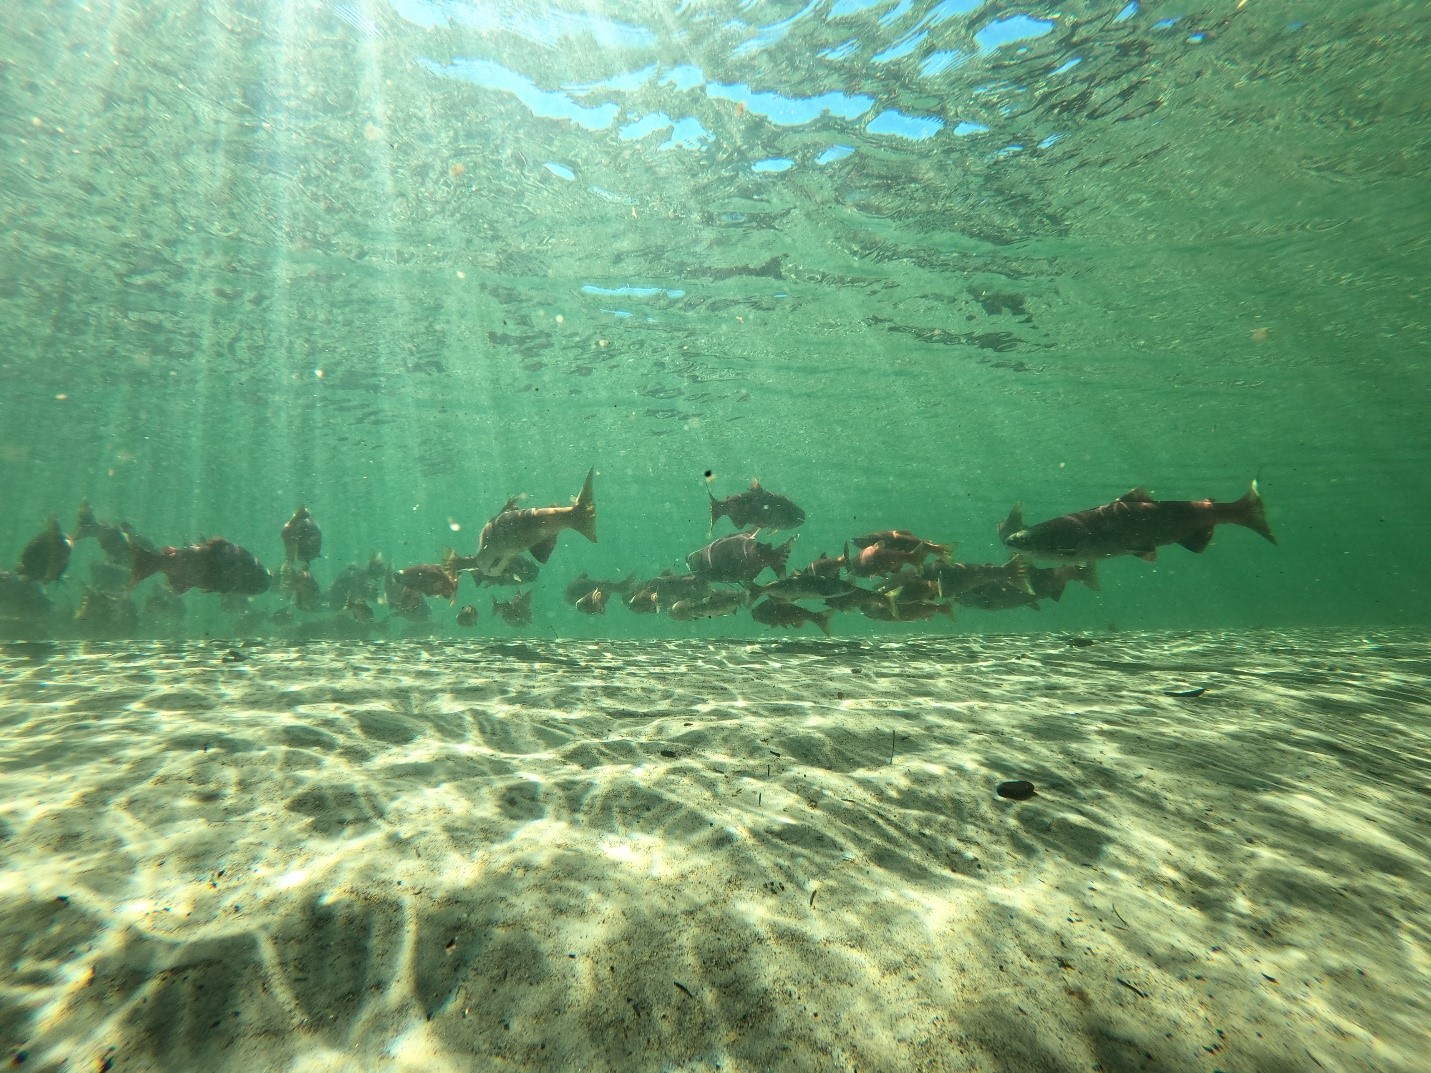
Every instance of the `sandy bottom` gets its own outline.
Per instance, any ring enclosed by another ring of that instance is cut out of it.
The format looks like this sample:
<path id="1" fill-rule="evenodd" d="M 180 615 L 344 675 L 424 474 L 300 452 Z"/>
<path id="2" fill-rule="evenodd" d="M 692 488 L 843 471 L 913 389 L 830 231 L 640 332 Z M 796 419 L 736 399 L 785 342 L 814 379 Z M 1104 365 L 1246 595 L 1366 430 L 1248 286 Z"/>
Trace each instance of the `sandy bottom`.
<path id="1" fill-rule="evenodd" d="M 1431 1064 L 1431 645 L 1419 634 L 1124 635 L 1079 648 L 1059 638 L 633 643 L 556 642 L 257 645 L 12 644 L 0 650 L 0 1061 L 23 1052 L 25 1069 L 243 1071 L 653 1070 L 1426 1071 Z M 1003 779 L 1032 779 L 1040 795 L 1018 804 L 994 795 Z"/>

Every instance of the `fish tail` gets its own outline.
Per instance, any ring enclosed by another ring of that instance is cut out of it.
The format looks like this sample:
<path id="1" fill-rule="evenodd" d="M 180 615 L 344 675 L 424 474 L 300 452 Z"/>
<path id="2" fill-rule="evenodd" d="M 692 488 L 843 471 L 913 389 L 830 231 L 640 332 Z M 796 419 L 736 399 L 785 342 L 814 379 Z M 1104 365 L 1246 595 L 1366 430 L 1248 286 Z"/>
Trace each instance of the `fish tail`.
<path id="1" fill-rule="evenodd" d="M 1248 492 L 1240 499 L 1224 506 L 1223 520 L 1249 528 L 1256 532 L 1275 545 L 1277 541 L 1267 522 L 1264 503 L 1259 492 L 1258 483 L 1255 479 L 1251 482 Z"/>
<path id="2" fill-rule="evenodd" d="M 950 622 L 954 622 L 955 617 L 952 600 L 943 604 L 937 605 L 937 613 L 942 614 L 949 619 Z"/>
<path id="3" fill-rule="evenodd" d="M 134 587 L 149 577 L 163 569 L 165 557 L 162 553 L 136 545 L 132 550 L 130 588 Z"/>
<path id="4" fill-rule="evenodd" d="M 822 632 L 827 637 L 831 637 L 830 622 L 833 612 L 827 610 L 825 611 L 811 614 L 810 618 Z"/>
<path id="5" fill-rule="evenodd" d="M 720 518 L 725 514 L 720 501 L 715 498 L 707 487 L 710 504 L 710 513 L 711 517 L 710 526 L 712 531 Z"/>
<path id="6" fill-rule="evenodd" d="M 771 550 L 769 564 L 779 577 L 783 577 L 786 572 L 786 567 L 791 550 L 796 538 L 792 536 L 787 541 Z"/>
<path id="7" fill-rule="evenodd" d="M 597 542 L 596 529 L 596 509 L 593 490 L 594 467 L 589 470 L 582 488 L 573 507 L 571 527 L 592 542 Z"/>
<path id="8" fill-rule="evenodd" d="M 97 521 L 87 498 L 80 503 L 76 525 L 74 539 L 76 541 L 96 534 L 98 529 Z"/>

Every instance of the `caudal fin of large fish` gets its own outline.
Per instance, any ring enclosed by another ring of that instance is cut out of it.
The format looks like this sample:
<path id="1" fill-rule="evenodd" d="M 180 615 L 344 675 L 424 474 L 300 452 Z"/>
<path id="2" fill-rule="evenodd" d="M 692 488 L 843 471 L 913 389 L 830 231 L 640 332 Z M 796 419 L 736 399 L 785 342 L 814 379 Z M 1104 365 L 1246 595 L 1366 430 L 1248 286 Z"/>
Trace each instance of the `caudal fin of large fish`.
<path id="1" fill-rule="evenodd" d="M 1268 524 L 1263 501 L 1259 493 L 1258 482 L 1254 479 L 1245 495 L 1237 501 L 1225 505 L 1225 514 L 1222 520 L 1249 528 L 1263 536 L 1267 540 L 1275 545 L 1277 541 Z"/>
<path id="2" fill-rule="evenodd" d="M 583 487 L 572 508 L 571 527 L 592 542 L 597 542 L 596 529 L 596 509 L 593 490 L 594 468 L 588 471 Z"/>
<path id="3" fill-rule="evenodd" d="M 132 550 L 130 588 L 134 587 L 163 568 L 165 561 L 164 555 L 157 551 L 136 545 Z"/>

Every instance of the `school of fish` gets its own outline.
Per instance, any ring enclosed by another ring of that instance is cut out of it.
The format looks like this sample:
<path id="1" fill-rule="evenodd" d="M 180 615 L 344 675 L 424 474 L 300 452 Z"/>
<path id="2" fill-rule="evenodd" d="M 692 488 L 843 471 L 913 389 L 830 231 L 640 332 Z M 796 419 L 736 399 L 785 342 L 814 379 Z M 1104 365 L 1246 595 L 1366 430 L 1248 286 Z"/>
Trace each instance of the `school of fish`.
<path id="1" fill-rule="evenodd" d="M 684 555 L 685 571 L 667 570 L 651 578 L 594 579 L 583 572 L 564 585 L 564 602 L 581 615 L 604 615 L 613 601 L 638 614 L 663 614 L 680 623 L 747 613 L 770 628 L 814 627 L 828 636 L 836 613 L 858 613 L 883 623 L 953 618 L 955 607 L 991 611 L 1039 607 L 1041 600 L 1060 601 L 1070 581 L 1098 590 L 1097 560 L 1126 555 L 1154 562 L 1158 549 L 1175 543 L 1196 554 L 1206 550 L 1218 525 L 1242 526 L 1275 543 L 1256 480 L 1238 500 L 1158 500 L 1138 487 L 1104 504 L 1027 525 L 1020 504 L 995 528 L 1010 557 L 1002 563 L 959 562 L 955 547 L 894 528 L 852 536 L 837 556 L 822 555 L 792 572 L 793 534 L 778 542 L 770 534 L 796 530 L 807 515 L 793 500 L 754 481 L 740 492 L 718 499 L 708 491 L 712 540 Z M 264 619 L 281 626 L 324 614 L 359 634 L 381 624 L 374 608 L 399 618 L 423 622 L 432 616 L 431 599 L 455 607 L 465 574 L 473 585 L 520 589 L 506 600 L 491 599 L 491 614 L 513 629 L 533 624 L 532 587 L 567 530 L 597 542 L 593 467 L 569 506 L 522 507 L 514 496 L 486 522 L 470 555 L 447 547 L 438 562 L 392 567 L 380 553 L 340 569 L 325 592 L 312 571 L 322 553 L 322 532 L 309 510 L 301 504 L 278 532 L 285 554 L 275 577 L 250 550 L 217 536 L 186 546 L 160 546 L 124 523 L 100 522 L 87 500 L 81 503 L 73 535 L 66 535 L 54 517 L 22 548 L 14 571 L 0 570 L 0 623 L 35 625 L 57 611 L 49 591 L 64 580 L 76 543 L 93 538 L 103 556 L 91 562 L 72 619 L 88 630 L 110 635 L 137 633 L 142 619 L 176 621 L 184 616 L 183 594 L 191 590 L 217 595 L 251 627 Z M 453 615 L 457 626 L 473 627 L 480 618 L 477 603 L 465 603 Z M 251 601 L 275 589 L 283 606 L 271 611 Z M 142 604 L 135 601 L 138 588 L 157 574 L 168 583 L 146 587 Z M 713 536 L 723 518 L 737 531 Z"/>

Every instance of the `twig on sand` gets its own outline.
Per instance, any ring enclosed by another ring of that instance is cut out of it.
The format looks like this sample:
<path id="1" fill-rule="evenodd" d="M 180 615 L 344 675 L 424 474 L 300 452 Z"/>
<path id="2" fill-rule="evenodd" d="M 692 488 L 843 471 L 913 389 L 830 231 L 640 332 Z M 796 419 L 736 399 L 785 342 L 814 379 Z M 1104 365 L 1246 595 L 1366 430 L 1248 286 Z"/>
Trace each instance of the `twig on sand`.
<path id="1" fill-rule="evenodd" d="M 816 895 L 818 892 L 818 886 L 817 888 L 812 889 L 809 904 L 809 908 L 813 909 L 814 904 Z"/>
<path id="2" fill-rule="evenodd" d="M 1112 909 L 1114 913 L 1123 924 L 1123 930 L 1130 930 L 1127 922 L 1121 915 L 1115 905 L 1111 905 Z"/>
<path id="3" fill-rule="evenodd" d="M 690 990 L 683 984 L 679 981 L 673 981 L 675 987 L 690 998 L 694 998 L 694 996 Z"/>
<path id="4" fill-rule="evenodd" d="M 1149 994 L 1133 985 L 1120 977 L 1115 977 L 1116 982 L 1128 989 L 1132 991 L 1141 998 L 1148 998 Z"/>
<path id="5" fill-rule="evenodd" d="M 896 732 L 893 728 L 891 731 L 891 740 L 890 763 L 893 763 L 895 753 L 896 737 Z"/>

